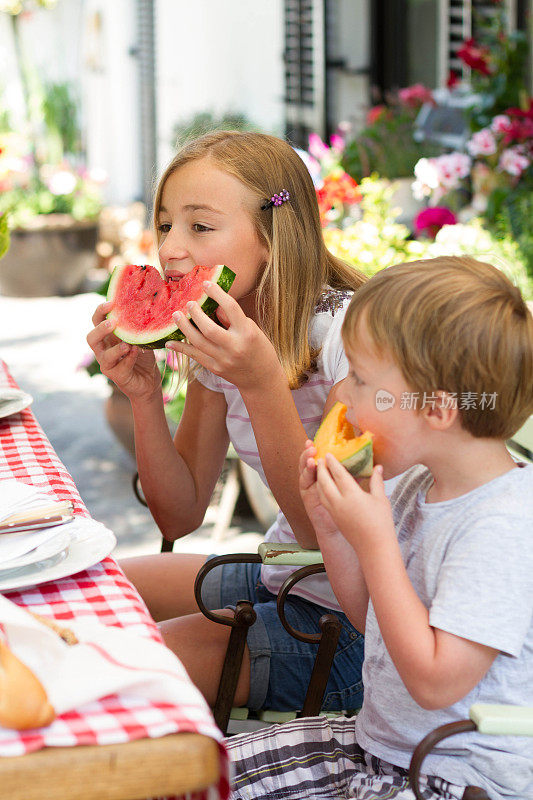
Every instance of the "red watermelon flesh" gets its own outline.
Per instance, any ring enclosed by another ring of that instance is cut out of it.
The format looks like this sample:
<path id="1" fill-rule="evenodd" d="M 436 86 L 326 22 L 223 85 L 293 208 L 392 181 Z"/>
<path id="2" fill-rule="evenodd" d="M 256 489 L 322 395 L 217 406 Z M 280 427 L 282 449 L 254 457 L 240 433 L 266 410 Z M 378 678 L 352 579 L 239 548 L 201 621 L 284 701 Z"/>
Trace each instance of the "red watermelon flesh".
<path id="1" fill-rule="evenodd" d="M 228 292 L 235 275 L 227 266 L 219 265 L 213 267 L 197 266 L 178 280 L 167 281 L 155 266 L 134 264 L 116 266 L 110 281 L 107 298 L 113 302 L 113 308 L 108 316 L 115 322 L 114 334 L 124 341 L 150 348 L 163 347 L 166 340 L 185 338 L 172 319 L 172 314 L 179 310 L 187 314 L 186 303 L 191 300 L 197 301 L 206 314 L 213 315 L 218 304 L 205 293 L 203 286 L 205 280 L 216 282 Z"/>

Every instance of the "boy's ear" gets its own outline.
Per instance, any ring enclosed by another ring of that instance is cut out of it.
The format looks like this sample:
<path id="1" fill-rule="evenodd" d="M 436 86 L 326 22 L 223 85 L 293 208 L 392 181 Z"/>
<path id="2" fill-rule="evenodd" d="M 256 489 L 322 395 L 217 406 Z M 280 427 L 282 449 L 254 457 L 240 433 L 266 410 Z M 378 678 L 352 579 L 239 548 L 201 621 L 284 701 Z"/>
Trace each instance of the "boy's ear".
<path id="1" fill-rule="evenodd" d="M 430 427 L 435 430 L 445 431 L 453 426 L 459 415 L 456 397 L 443 390 L 434 391 L 431 398 L 421 410 L 422 415 Z"/>

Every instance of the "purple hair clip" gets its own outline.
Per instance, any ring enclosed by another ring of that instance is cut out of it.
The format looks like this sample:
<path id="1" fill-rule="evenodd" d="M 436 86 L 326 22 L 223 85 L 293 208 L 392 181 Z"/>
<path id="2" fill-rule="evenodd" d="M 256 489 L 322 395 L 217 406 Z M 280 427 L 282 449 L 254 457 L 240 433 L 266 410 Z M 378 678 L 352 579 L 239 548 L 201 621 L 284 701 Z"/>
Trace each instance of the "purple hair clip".
<path id="1" fill-rule="evenodd" d="M 290 200 L 290 193 L 286 190 L 281 190 L 281 192 L 275 194 L 267 201 L 261 206 L 261 210 L 265 210 L 273 206 L 277 207 Z"/>

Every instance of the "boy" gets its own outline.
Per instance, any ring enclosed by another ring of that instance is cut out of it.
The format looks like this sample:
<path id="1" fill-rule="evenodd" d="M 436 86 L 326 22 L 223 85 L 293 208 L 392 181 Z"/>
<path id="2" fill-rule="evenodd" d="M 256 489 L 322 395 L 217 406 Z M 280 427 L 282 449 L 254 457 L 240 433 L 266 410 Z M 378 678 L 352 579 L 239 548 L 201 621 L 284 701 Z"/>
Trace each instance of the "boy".
<path id="1" fill-rule="evenodd" d="M 315 466 L 313 442 L 308 442 L 300 460 L 300 489 L 339 602 L 356 628 L 365 630 L 364 703 L 358 717 L 349 720 L 305 719 L 228 740 L 235 769 L 234 800 L 252 798 L 385 798 L 413 799 L 406 772 L 415 745 L 436 726 L 466 717 L 473 701 L 533 705 L 533 549 L 530 542 L 533 517 L 533 465 L 515 464 L 504 444 L 533 411 L 533 319 L 518 290 L 494 267 L 465 257 L 445 257 L 394 266 L 376 275 L 354 295 L 341 330 L 351 370 L 338 395 L 354 428 L 373 432 L 376 465 L 367 494 L 331 455 Z M 524 737 L 489 737 L 469 732 L 443 744 L 425 760 L 424 798 L 461 798 L 466 785 L 482 786 L 492 800 L 533 798 L 533 741 Z M 401 474 L 388 502 L 382 480 Z"/>

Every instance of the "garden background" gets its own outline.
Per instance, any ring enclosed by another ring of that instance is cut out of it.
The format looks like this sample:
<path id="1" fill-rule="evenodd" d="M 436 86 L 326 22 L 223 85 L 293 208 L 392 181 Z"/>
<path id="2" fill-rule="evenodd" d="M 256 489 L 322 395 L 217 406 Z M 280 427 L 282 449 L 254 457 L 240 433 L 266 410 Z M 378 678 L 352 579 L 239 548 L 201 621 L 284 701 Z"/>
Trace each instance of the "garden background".
<path id="1" fill-rule="evenodd" d="M 181 140 L 214 127 L 255 129 L 287 137 L 307 164 L 315 183 L 326 243 L 331 250 L 369 275 L 394 263 L 441 254 L 467 253 L 488 260 L 506 272 L 528 300 L 533 300 L 533 124 L 531 44 L 531 0 L 452 2 L 445 0 L 268 0 L 196 0 L 193 4 L 175 0 L 0 0 L 0 302 L 3 323 L 0 350 L 21 386 L 35 395 L 35 412 L 79 486 L 93 514 L 129 537 L 135 528 L 143 544 L 153 549 L 158 536 L 148 513 L 134 500 L 130 485 L 135 466 L 122 431 L 116 431 L 125 447 L 90 433 L 113 423 L 110 406 L 118 401 L 83 344 L 99 289 L 118 262 L 157 263 L 150 221 L 152 184 Z M 215 499 L 231 508 L 241 487 L 239 532 L 250 527 L 258 536 L 269 520 L 252 518 L 253 490 L 230 457 Z M 178 421 L 184 391 L 176 389 L 172 368 L 162 351 L 160 361 L 170 426 Z M 100 505 L 111 475 L 123 514 Z M 214 506 L 206 528 L 215 525 L 220 506 Z M 85 413 L 84 436 L 72 438 Z"/>

